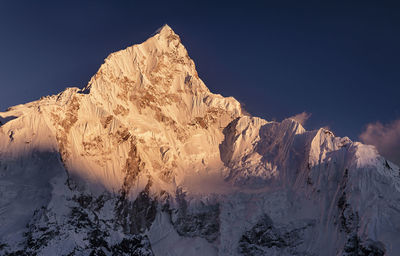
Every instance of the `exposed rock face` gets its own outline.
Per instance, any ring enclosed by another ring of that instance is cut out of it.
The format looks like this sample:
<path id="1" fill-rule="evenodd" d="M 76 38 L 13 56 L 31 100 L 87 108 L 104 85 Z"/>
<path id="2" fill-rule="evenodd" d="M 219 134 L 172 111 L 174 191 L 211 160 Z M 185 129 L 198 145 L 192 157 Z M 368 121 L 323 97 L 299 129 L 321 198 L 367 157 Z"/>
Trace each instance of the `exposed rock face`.
<path id="1" fill-rule="evenodd" d="M 179 235 L 189 237 L 200 237 L 205 238 L 207 241 L 211 242 L 215 241 L 218 237 L 219 233 L 219 203 L 211 204 L 204 204 L 200 206 L 196 207 L 196 211 L 192 211 L 187 202 L 185 198 L 185 195 L 179 187 L 176 193 L 177 209 L 172 211 L 171 212 L 171 221 L 175 229 Z"/>
<path id="2" fill-rule="evenodd" d="M 132 46 L 110 55 L 84 89 L 69 88 L 57 95 L 45 97 L 37 101 L 13 107 L 0 115 L 0 255 L 397 255 L 400 251 L 400 185 L 399 168 L 381 157 L 373 147 L 335 136 L 326 129 L 307 131 L 297 122 L 290 119 L 274 122 L 244 115 L 237 100 L 211 93 L 198 76 L 195 67 L 180 39 L 169 26 L 164 26 L 157 33 L 142 44 Z"/>
<path id="3" fill-rule="evenodd" d="M 270 218 L 265 214 L 259 222 L 242 236 L 239 242 L 239 252 L 244 255 L 272 255 L 276 254 L 280 255 L 284 254 L 293 255 L 309 255 L 310 253 L 306 251 L 306 248 L 301 248 L 306 236 L 306 234 L 314 225 L 313 221 L 299 221 L 296 223 L 290 223 L 289 225 L 281 227 L 276 227 Z"/>

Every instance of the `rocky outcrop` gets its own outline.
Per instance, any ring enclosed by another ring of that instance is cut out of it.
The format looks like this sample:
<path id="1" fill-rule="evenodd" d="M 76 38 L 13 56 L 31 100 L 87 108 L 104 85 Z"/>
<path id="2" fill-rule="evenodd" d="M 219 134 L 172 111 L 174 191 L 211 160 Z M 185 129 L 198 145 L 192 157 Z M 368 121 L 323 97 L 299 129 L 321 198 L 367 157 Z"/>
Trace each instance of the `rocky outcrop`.
<path id="1" fill-rule="evenodd" d="M 301 247 L 306 238 L 305 233 L 316 224 L 311 221 L 304 221 L 276 227 L 270 218 L 266 214 L 252 228 L 244 233 L 240 240 L 238 249 L 240 253 L 247 256 L 264 255 L 312 255 Z"/>

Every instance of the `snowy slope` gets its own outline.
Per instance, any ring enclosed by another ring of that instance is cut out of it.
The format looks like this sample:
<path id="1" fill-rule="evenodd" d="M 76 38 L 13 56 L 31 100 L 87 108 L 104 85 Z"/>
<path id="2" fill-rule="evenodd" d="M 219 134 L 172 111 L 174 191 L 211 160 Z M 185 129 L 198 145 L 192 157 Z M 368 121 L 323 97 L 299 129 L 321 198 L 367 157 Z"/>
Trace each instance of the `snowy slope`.
<path id="1" fill-rule="evenodd" d="M 373 147 L 337 137 L 325 129 L 307 131 L 296 121 L 287 119 L 279 123 L 245 115 L 236 99 L 211 93 L 198 76 L 194 65 L 180 39 L 166 24 L 146 41 L 109 55 L 84 89 L 69 88 L 57 95 L 44 97 L 37 101 L 12 107 L 0 115 L 0 254 L 9 255 L 369 255 L 398 255 L 400 251 L 400 171 L 398 167 L 382 158 Z"/>

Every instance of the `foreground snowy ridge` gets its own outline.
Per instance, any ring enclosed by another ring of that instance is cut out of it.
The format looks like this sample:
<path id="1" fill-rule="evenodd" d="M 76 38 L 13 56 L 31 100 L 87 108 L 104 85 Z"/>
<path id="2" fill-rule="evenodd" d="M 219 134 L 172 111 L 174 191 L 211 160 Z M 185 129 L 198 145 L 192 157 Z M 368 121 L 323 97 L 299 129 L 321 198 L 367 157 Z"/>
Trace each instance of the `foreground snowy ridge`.
<path id="1" fill-rule="evenodd" d="M 198 76 L 194 65 L 180 39 L 169 26 L 165 25 L 146 41 L 109 55 L 84 89 L 69 88 L 57 95 L 45 97 L 37 101 L 12 107 L 0 115 L 0 255 L 398 255 L 400 251 L 400 171 L 398 167 L 381 157 L 373 147 L 335 136 L 326 129 L 307 131 L 296 121 L 288 119 L 278 123 L 244 115 L 238 100 L 211 93 Z"/>

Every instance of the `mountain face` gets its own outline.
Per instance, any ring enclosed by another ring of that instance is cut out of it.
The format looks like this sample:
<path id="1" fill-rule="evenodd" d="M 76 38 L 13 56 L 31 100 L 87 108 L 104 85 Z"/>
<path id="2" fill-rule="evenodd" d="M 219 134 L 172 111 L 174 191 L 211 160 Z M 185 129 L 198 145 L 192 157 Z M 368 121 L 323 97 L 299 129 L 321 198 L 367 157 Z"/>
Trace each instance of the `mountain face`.
<path id="1" fill-rule="evenodd" d="M 398 167 L 381 157 L 374 147 L 337 137 L 327 129 L 307 131 L 296 121 L 289 119 L 273 122 L 245 115 L 238 101 L 210 92 L 199 77 L 191 60 L 177 35 L 166 25 L 144 43 L 132 46 L 110 55 L 84 89 L 69 88 L 57 95 L 44 97 L 37 101 L 12 107 L 0 115 L 0 255 L 273 255 L 400 255 L 400 171 Z"/>

